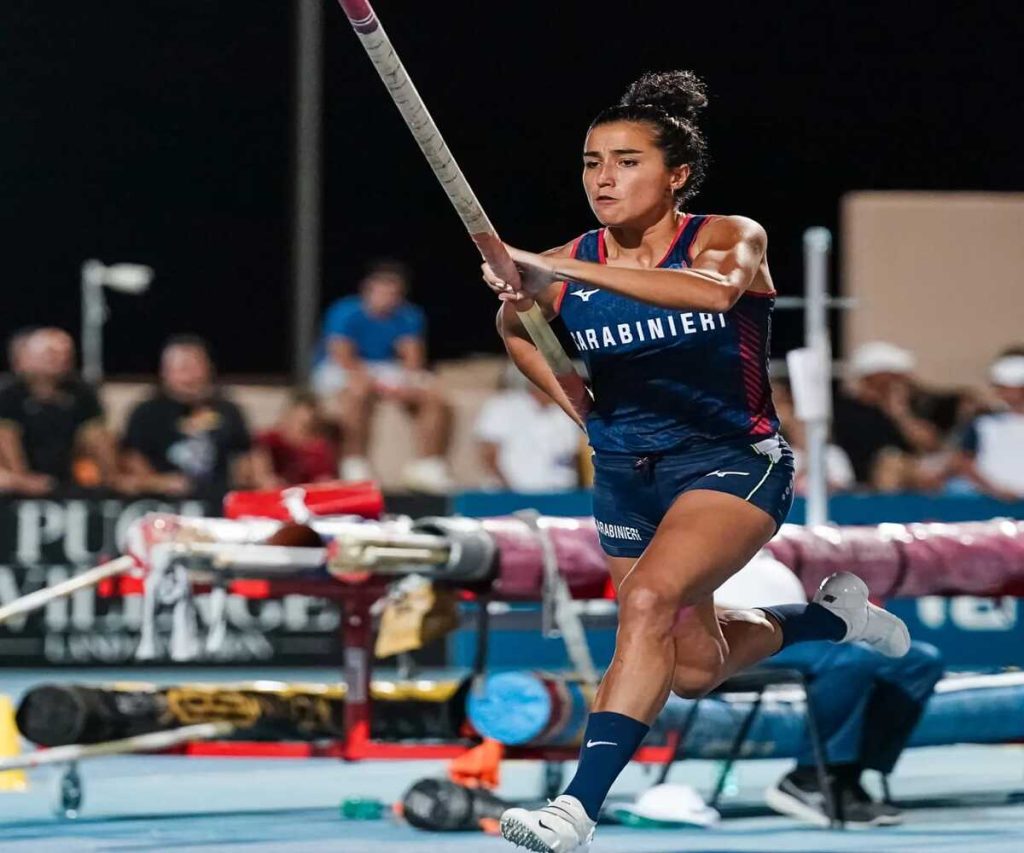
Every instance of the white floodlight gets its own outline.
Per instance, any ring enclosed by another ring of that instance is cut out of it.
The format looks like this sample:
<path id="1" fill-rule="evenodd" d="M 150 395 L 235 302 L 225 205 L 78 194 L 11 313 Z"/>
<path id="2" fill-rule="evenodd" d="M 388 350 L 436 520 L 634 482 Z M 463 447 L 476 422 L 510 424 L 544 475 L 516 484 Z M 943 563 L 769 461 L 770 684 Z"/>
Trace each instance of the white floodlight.
<path id="1" fill-rule="evenodd" d="M 103 377 L 102 354 L 102 329 L 108 315 L 106 300 L 102 289 L 106 288 L 131 295 L 140 295 L 148 289 L 154 276 L 154 270 L 149 266 L 130 263 L 120 263 L 107 266 L 98 260 L 92 259 L 83 263 L 81 270 L 82 316 L 82 372 L 85 379 L 92 383 L 99 383 Z"/>

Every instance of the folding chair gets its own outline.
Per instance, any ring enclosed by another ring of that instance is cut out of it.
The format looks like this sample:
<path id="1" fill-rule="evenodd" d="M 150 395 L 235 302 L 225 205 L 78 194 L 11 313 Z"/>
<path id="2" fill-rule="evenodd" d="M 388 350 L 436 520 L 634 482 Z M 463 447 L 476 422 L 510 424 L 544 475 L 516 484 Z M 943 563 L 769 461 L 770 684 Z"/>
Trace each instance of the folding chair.
<path id="1" fill-rule="evenodd" d="M 728 755 L 720 771 L 709 805 L 716 809 L 733 765 L 739 758 L 762 704 L 764 692 L 769 686 L 798 685 L 806 692 L 806 679 L 801 672 L 791 669 L 763 667 L 749 670 L 726 680 L 704 699 L 732 693 L 755 693 L 756 697 L 741 723 L 731 743 Z M 810 739 L 815 760 L 819 786 L 824 795 L 826 813 L 833 828 L 842 828 L 842 822 L 838 813 L 827 771 L 825 755 L 813 707 L 809 699 L 805 702 L 807 731 Z M 702 699 L 694 700 L 676 735 L 672 754 L 662 767 L 658 779 L 658 785 L 665 781 L 673 764 L 685 755 L 686 742 L 697 716 Z"/>

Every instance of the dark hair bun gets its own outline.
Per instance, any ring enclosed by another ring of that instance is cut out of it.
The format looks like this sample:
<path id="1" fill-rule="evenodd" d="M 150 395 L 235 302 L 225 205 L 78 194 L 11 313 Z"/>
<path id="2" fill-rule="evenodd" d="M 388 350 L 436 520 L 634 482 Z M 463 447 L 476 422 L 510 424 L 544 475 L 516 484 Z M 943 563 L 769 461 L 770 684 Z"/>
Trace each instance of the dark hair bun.
<path id="1" fill-rule="evenodd" d="M 649 106 L 662 110 L 672 117 L 695 123 L 701 110 L 708 104 L 706 85 L 693 71 L 676 70 L 665 72 L 648 72 L 633 83 L 619 101 L 620 106 L 628 107 Z"/>

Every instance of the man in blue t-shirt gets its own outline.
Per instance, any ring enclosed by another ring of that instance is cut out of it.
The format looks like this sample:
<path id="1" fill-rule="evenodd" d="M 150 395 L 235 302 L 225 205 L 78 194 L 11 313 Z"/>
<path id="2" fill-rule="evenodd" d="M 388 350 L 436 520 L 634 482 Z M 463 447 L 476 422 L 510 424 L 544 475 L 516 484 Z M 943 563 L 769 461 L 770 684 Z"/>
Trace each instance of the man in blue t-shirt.
<path id="1" fill-rule="evenodd" d="M 409 487 L 431 492 L 448 492 L 452 486 L 445 458 L 450 428 L 450 410 L 432 375 L 426 369 L 425 318 L 421 309 L 406 300 L 408 275 L 404 266 L 391 261 L 375 263 L 360 283 L 359 294 L 338 299 L 326 312 L 312 378 L 314 389 L 330 411 L 337 411 L 343 433 L 340 475 L 345 480 L 361 480 L 373 477 L 367 460 L 370 421 L 377 399 L 391 399 L 403 405 L 415 419 L 419 455 L 406 469 L 404 479 Z"/>

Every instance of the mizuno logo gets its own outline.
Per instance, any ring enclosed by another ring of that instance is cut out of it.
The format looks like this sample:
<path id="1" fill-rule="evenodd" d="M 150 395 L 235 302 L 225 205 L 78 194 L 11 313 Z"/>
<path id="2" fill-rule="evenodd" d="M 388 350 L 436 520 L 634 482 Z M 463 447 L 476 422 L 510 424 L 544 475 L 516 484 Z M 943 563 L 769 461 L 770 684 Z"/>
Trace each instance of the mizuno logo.
<path id="1" fill-rule="evenodd" d="M 582 302 L 588 302 L 592 295 L 600 291 L 598 289 L 589 290 L 571 291 L 570 294 L 580 298 Z"/>
<path id="2" fill-rule="evenodd" d="M 587 745 L 586 743 L 587 748 L 590 748 L 601 745 L 611 745 L 615 746 L 619 744 L 613 742 L 588 740 Z"/>
<path id="3" fill-rule="evenodd" d="M 730 475 L 749 476 L 749 472 L 729 471 L 715 471 L 708 475 L 711 476 L 716 476 L 720 478 Z"/>

